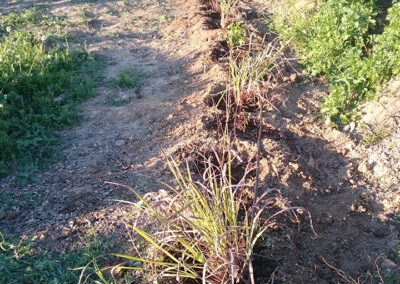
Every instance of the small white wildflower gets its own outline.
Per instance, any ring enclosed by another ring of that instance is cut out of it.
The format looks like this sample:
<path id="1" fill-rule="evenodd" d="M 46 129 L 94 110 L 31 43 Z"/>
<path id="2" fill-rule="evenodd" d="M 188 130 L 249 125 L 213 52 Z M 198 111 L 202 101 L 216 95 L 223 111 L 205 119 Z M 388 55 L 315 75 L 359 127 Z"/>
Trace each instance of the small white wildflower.
<path id="1" fill-rule="evenodd" d="M 4 108 L 3 107 L 3 104 L 0 104 L 0 109 Z"/>
<path id="2" fill-rule="evenodd" d="M 51 55 L 49 53 L 47 56 L 48 59 L 51 59 Z"/>
<path id="3" fill-rule="evenodd" d="M 12 27 L 8 26 L 7 25 L 6 30 L 9 34 L 11 32 L 11 28 Z"/>
<path id="4" fill-rule="evenodd" d="M 8 94 L 4 94 L 3 98 L 5 99 L 3 100 L 7 100 L 8 96 Z"/>
<path id="5" fill-rule="evenodd" d="M 301 13 L 301 18 L 306 18 L 306 15 L 303 13 Z"/>
<path id="6" fill-rule="evenodd" d="M 48 38 L 44 35 L 43 35 L 40 37 L 42 42 L 43 42 Z"/>

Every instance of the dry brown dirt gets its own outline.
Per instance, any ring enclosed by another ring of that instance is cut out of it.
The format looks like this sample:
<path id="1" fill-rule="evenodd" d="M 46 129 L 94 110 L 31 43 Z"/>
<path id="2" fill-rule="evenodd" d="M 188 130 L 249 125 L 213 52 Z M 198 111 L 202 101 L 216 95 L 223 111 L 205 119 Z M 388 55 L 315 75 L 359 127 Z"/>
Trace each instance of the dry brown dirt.
<path id="1" fill-rule="evenodd" d="M 224 39 L 225 32 L 218 28 L 217 22 L 199 2 L 178 0 L 109 1 L 15 1 L 0 5 L 1 14 L 30 5 L 34 2 L 48 5 L 50 14 L 67 17 L 71 23 L 66 29 L 74 35 L 74 44 L 86 44 L 91 52 L 105 56 L 109 63 L 104 71 L 105 84 L 97 89 L 99 95 L 84 104 L 84 118 L 80 125 L 60 133 L 69 146 L 59 153 L 58 161 L 39 176 L 39 182 L 19 187 L 13 175 L 0 181 L 0 191 L 10 194 L 19 203 L 0 220 L 0 230 L 22 238 L 35 238 L 40 249 L 62 251 L 78 246 L 81 238 L 94 227 L 101 236 L 115 235 L 128 238 L 130 233 L 123 223 L 137 214 L 130 206 L 115 201 L 115 199 L 135 200 L 129 191 L 103 183 L 108 180 L 129 185 L 143 193 L 159 190 L 160 186 L 155 180 L 169 181 L 170 177 L 166 168 L 160 148 L 182 159 L 197 151 L 206 151 L 211 146 L 218 147 L 219 133 L 214 119 L 221 111 L 207 101 L 226 79 L 226 62 L 215 59 L 216 49 Z M 317 237 L 312 231 L 306 213 L 300 225 L 285 219 L 256 246 L 256 261 L 257 283 L 348 283 L 350 277 L 362 283 L 379 283 L 378 271 L 385 276 L 400 274 L 400 222 L 394 218 L 400 211 L 400 192 L 398 174 L 400 167 L 400 136 L 398 120 L 392 119 L 387 126 L 391 135 L 377 144 L 367 147 L 362 144 L 362 132 L 332 128 L 317 119 L 319 106 L 327 89 L 324 82 L 318 80 L 308 81 L 294 61 L 292 68 L 285 69 L 285 77 L 278 86 L 268 93 L 268 99 L 272 106 L 264 112 L 261 167 L 262 189 L 277 188 L 292 205 L 301 206 L 310 212 Z M 263 23 L 263 13 L 271 12 L 271 3 L 267 4 L 260 0 L 241 3 L 237 17 L 246 21 L 250 30 L 260 33 L 269 29 Z M 109 85 L 105 82 L 128 68 L 132 68 L 147 74 L 140 98 L 131 90 L 120 90 Z M 256 152 L 257 126 L 249 124 L 245 132 L 237 131 L 233 141 L 236 151 L 245 160 L 252 160 Z M 83 21 L 79 15 L 83 6 L 90 6 L 91 16 Z M 393 105 L 399 89 L 381 104 Z M 365 125 L 374 120 L 374 114 L 367 110 L 368 116 L 364 116 Z M 391 117 L 399 115 L 393 107 L 389 112 Z M 382 120 L 382 112 L 376 112 L 376 118 Z M 110 101 L 124 102 L 119 106 L 113 105 Z M 344 271 L 342 277 L 336 268 Z"/>

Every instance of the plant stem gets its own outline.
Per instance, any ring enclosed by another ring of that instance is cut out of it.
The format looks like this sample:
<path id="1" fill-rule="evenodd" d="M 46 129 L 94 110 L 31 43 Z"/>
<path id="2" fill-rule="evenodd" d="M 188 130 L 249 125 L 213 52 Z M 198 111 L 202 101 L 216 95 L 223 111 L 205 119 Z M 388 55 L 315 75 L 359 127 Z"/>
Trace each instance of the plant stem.
<path id="1" fill-rule="evenodd" d="M 261 144 L 262 128 L 262 101 L 260 95 L 259 97 L 259 127 L 257 145 L 257 151 L 256 172 L 256 177 L 254 190 L 254 194 L 252 207 L 250 223 L 250 227 L 254 226 L 254 219 L 256 211 L 256 206 L 258 194 L 259 183 L 260 161 Z M 255 284 L 254 273 L 253 265 L 252 260 L 252 254 L 253 248 L 251 245 L 250 249 L 249 264 L 249 272 L 251 284 Z"/>

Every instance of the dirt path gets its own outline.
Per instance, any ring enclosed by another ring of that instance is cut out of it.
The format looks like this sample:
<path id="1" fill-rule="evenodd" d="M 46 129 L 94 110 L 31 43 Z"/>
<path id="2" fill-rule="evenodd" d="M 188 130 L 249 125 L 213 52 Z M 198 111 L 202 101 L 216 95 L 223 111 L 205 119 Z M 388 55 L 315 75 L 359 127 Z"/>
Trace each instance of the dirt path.
<path id="1" fill-rule="evenodd" d="M 217 37 L 215 33 L 210 34 L 202 28 L 204 19 L 199 10 L 199 4 L 188 1 L 98 1 L 83 1 L 36 2 L 48 5 L 50 14 L 67 18 L 70 23 L 66 29 L 73 35 L 70 45 L 87 45 L 90 51 L 104 56 L 108 64 L 104 72 L 104 85 L 98 88 L 98 96 L 84 104 L 82 124 L 72 129 L 60 133 L 67 146 L 59 155 L 59 161 L 38 177 L 39 182 L 20 187 L 13 176 L 1 181 L 1 191 L 10 197 L 16 205 L 9 209 L 1 222 L 2 231 L 18 236 L 36 236 L 45 247 L 61 250 L 75 242 L 88 230 L 95 227 L 99 234 L 115 233 L 118 228 L 124 229 L 121 221 L 129 207 L 116 205 L 113 199 L 133 199 L 132 195 L 124 190 L 104 184 L 104 181 L 117 181 L 134 187 L 143 192 L 155 190 L 159 187 L 148 178 L 137 174 L 144 174 L 161 179 L 158 171 L 164 167 L 158 146 L 177 142 L 168 137 L 168 130 L 185 117 L 175 115 L 178 108 L 188 111 L 193 107 L 182 99 L 204 89 L 209 80 L 207 61 L 210 41 L 208 37 Z M 110 85 L 109 81 L 128 69 L 145 74 L 140 94 L 133 89 L 123 89 Z M 33 3 L 15 0 L 7 9 L 19 9 Z"/>

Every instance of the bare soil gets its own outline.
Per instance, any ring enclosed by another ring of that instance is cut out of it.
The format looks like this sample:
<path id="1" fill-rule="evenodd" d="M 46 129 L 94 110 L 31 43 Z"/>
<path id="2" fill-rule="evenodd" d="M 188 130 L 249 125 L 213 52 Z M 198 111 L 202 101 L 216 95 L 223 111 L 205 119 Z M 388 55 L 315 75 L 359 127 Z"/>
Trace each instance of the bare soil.
<path id="1" fill-rule="evenodd" d="M 205 151 L 212 146 L 218 147 L 219 132 L 217 118 L 222 112 L 209 101 L 227 78 L 222 43 L 226 33 L 218 27 L 218 19 L 196 0 L 90 1 L 16 1 L 0 4 L 0 12 L 4 14 L 36 3 L 48 5 L 50 14 L 67 17 L 71 23 L 66 29 L 74 35 L 73 44 L 86 44 L 91 52 L 105 56 L 109 63 L 104 71 L 105 83 L 97 89 L 99 95 L 83 105 L 84 118 L 79 126 L 59 132 L 67 146 L 59 153 L 57 161 L 46 171 L 40 174 L 38 182 L 19 187 L 14 175 L 0 181 L 0 193 L 8 193 L 18 205 L 0 210 L 0 231 L 22 238 L 35 237 L 40 250 L 64 251 L 80 245 L 80 239 L 94 227 L 100 235 L 129 238 L 130 232 L 123 223 L 132 219 L 138 213 L 130 206 L 114 200 L 121 199 L 134 201 L 133 195 L 127 190 L 103 182 L 112 181 L 131 186 L 143 193 L 159 190 L 160 186 L 155 180 L 170 181 L 160 148 L 183 159 L 198 151 Z M 315 236 L 306 213 L 299 224 L 283 219 L 281 224 L 267 234 L 256 247 L 256 263 L 257 283 L 348 283 L 351 277 L 361 283 L 379 283 L 378 271 L 386 278 L 400 273 L 400 222 L 395 219 L 400 212 L 400 146 L 398 90 L 396 81 L 391 82 L 381 100 L 383 111 L 376 111 L 375 104 L 364 106 L 365 114 L 361 120 L 366 125 L 383 124 L 391 135 L 374 145 L 365 145 L 361 142 L 366 133 L 349 127 L 345 130 L 326 125 L 318 119 L 319 106 L 327 89 L 324 82 L 317 80 L 309 81 L 294 61 L 285 71 L 285 78 L 268 95 L 270 106 L 264 113 L 261 168 L 262 189 L 277 188 L 292 205 L 303 207 L 311 213 Z M 263 12 L 270 13 L 273 9 L 262 1 L 255 0 L 241 4 L 235 17 L 246 21 L 250 30 L 261 33 L 269 29 L 263 24 Z M 244 161 L 255 161 L 258 123 L 251 124 L 243 131 L 236 131 L 233 143 L 238 154 Z M 106 83 L 128 68 L 147 73 L 140 97 L 132 90 L 121 90 Z M 90 7 L 91 15 L 83 19 L 80 12 L 85 5 Z"/>

